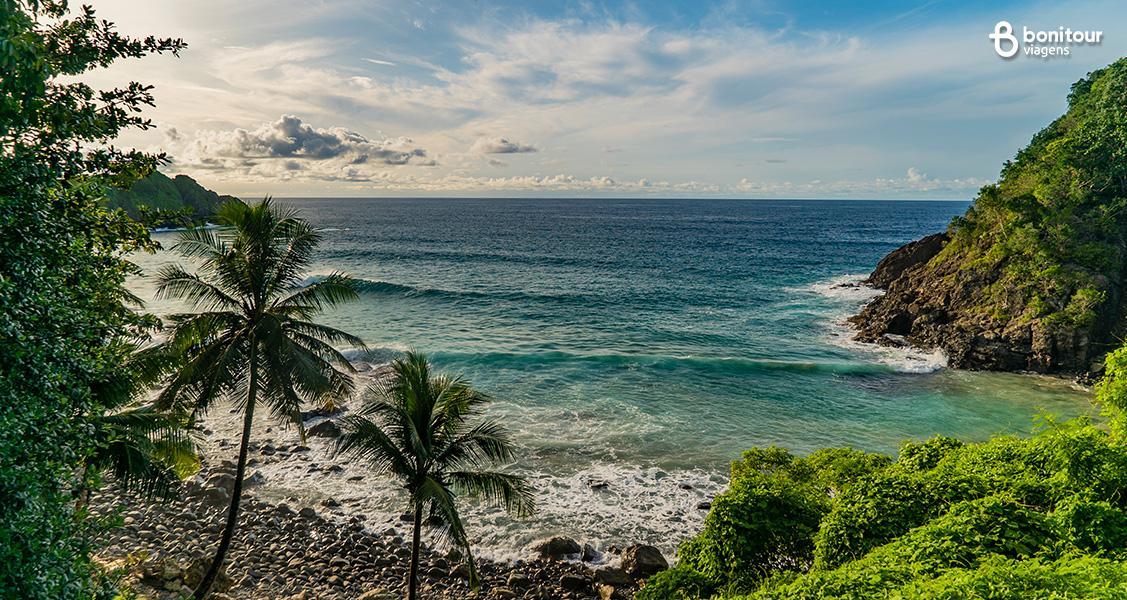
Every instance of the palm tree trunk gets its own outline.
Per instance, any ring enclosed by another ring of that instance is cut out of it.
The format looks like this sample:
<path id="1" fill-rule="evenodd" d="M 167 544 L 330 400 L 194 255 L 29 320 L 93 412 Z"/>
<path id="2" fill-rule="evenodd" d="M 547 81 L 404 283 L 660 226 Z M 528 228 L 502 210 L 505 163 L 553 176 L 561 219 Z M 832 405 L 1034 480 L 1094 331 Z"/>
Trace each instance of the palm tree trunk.
<path id="1" fill-rule="evenodd" d="M 418 573 L 420 546 L 420 540 L 422 513 L 422 506 L 420 505 L 415 508 L 414 516 L 412 544 L 412 550 L 409 579 L 408 584 L 408 600 L 416 600 L 417 593 Z"/>
<path id="2" fill-rule="evenodd" d="M 256 349 L 253 340 L 249 351 L 250 373 L 248 400 L 245 411 L 241 442 L 235 477 L 226 524 L 214 559 L 193 595 L 193 600 L 203 600 L 207 598 L 222 568 L 225 556 L 230 546 L 237 523 L 250 438 L 257 391 L 258 376 L 256 364 Z"/>

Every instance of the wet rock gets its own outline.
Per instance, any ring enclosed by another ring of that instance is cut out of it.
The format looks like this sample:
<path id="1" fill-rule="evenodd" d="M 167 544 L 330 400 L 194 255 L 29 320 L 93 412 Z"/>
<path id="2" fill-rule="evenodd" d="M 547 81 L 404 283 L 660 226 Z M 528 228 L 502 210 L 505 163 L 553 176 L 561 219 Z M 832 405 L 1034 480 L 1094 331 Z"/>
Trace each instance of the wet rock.
<path id="1" fill-rule="evenodd" d="M 668 562 L 656 547 L 648 545 L 632 545 L 624 550 L 622 554 L 622 569 L 631 577 L 636 580 L 646 578 L 661 571 L 668 569 Z"/>
<path id="2" fill-rule="evenodd" d="M 592 584 L 591 580 L 584 576 L 573 574 L 566 574 L 560 577 L 559 582 L 560 587 L 566 591 L 577 592 L 590 590 Z"/>
<path id="3" fill-rule="evenodd" d="M 532 546 L 532 550 L 542 559 L 560 560 L 568 558 L 572 556 L 579 555 L 582 551 L 582 547 L 574 540 L 570 538 L 557 536 L 537 543 Z"/>

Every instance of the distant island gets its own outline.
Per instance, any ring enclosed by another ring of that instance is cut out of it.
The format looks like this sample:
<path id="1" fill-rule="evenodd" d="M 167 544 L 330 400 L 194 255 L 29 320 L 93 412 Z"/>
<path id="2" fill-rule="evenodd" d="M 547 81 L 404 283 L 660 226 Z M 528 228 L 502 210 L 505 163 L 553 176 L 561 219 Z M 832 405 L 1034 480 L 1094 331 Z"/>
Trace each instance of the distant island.
<path id="1" fill-rule="evenodd" d="M 132 217 L 152 227 L 180 226 L 205 223 L 213 216 L 220 205 L 234 196 L 220 194 L 204 187 L 191 177 L 181 174 L 171 178 L 155 169 L 149 176 L 136 182 L 128 189 L 112 189 L 108 195 L 110 208 L 122 208 Z"/>
<path id="2" fill-rule="evenodd" d="M 1067 112 L 1033 137 L 1029 144 L 1003 166 L 998 183 L 984 187 L 964 216 L 955 218 L 946 232 L 929 236 L 898 249 L 882 260 L 866 283 L 887 291 L 852 318 L 862 341 L 943 349 L 955 368 L 1094 376 L 1102 369 L 1102 356 L 1121 345 L 1127 316 L 1123 290 L 1124 270 L 1127 266 L 1127 164 L 1123 151 L 1127 138 L 1122 101 L 1127 93 L 1127 59 L 1122 59 L 1072 85 Z"/>

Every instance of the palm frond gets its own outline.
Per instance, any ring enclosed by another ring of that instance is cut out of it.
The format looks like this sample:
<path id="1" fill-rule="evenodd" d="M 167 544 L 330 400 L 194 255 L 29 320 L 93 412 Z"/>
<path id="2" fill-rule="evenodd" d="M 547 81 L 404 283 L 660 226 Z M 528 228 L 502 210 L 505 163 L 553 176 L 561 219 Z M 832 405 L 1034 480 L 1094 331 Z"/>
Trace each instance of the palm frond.
<path id="1" fill-rule="evenodd" d="M 347 454 L 367 461 L 371 468 L 378 473 L 390 472 L 401 478 L 413 478 L 416 472 L 415 466 L 404 454 L 399 447 L 377 423 L 363 417 L 351 416 L 342 420 L 342 435 L 337 438 L 335 450 L 336 455 Z"/>
<path id="2" fill-rule="evenodd" d="M 535 512 L 534 491 L 524 478 L 515 475 L 498 472 L 480 471 L 456 471 L 448 474 L 448 478 L 457 490 L 469 496 L 480 497 L 487 501 L 504 508 L 508 513 L 521 517 L 529 516 Z"/>
<path id="3" fill-rule="evenodd" d="M 308 306 L 320 311 L 354 300 L 359 297 L 356 280 L 338 272 L 334 272 L 324 278 L 309 285 L 298 288 L 289 295 L 275 302 L 275 306 L 282 307 Z"/>
<path id="4" fill-rule="evenodd" d="M 199 275 L 188 272 L 178 265 L 166 265 L 157 272 L 157 286 L 156 295 L 158 299 L 176 299 L 186 301 L 194 308 L 201 308 L 208 311 L 212 311 L 220 309 L 229 310 L 238 310 L 244 307 L 240 303 L 214 284 L 204 281 Z"/>

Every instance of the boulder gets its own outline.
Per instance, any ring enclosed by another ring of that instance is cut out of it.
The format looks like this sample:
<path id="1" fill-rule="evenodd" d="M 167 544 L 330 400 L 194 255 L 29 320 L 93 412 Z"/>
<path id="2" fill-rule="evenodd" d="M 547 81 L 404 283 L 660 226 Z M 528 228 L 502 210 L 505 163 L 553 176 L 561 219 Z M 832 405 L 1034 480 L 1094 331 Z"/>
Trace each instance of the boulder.
<path id="1" fill-rule="evenodd" d="M 533 544 L 532 549 L 541 559 L 560 560 L 579 555 L 582 553 L 582 547 L 574 539 L 558 536 Z"/>
<path id="2" fill-rule="evenodd" d="M 356 600 L 398 600 L 398 596 L 390 592 L 383 588 L 377 588 L 365 592 L 358 596 Z"/>
<path id="3" fill-rule="evenodd" d="M 212 475 L 205 481 L 204 486 L 205 488 L 222 489 L 228 493 L 226 494 L 231 494 L 233 491 L 235 483 L 235 476 L 228 473 L 220 472 Z"/>
<path id="4" fill-rule="evenodd" d="M 318 437 L 332 438 L 339 437 L 341 433 L 339 426 L 334 422 L 330 420 L 324 420 L 307 429 L 307 434 L 311 436 Z"/>
<path id="5" fill-rule="evenodd" d="M 632 545 L 624 550 L 622 554 L 622 569 L 633 579 L 643 579 L 669 568 L 668 562 L 662 554 L 656 547 L 648 545 Z"/>
<path id="6" fill-rule="evenodd" d="M 559 584 L 564 591 L 577 592 L 589 591 L 592 584 L 591 580 L 583 576 L 574 574 L 565 574 L 560 577 Z"/>
<path id="7" fill-rule="evenodd" d="M 604 566 L 595 570 L 593 574 L 595 581 L 601 584 L 605 584 L 611 586 L 629 586 L 632 582 L 631 577 L 621 568 L 609 566 Z"/>

